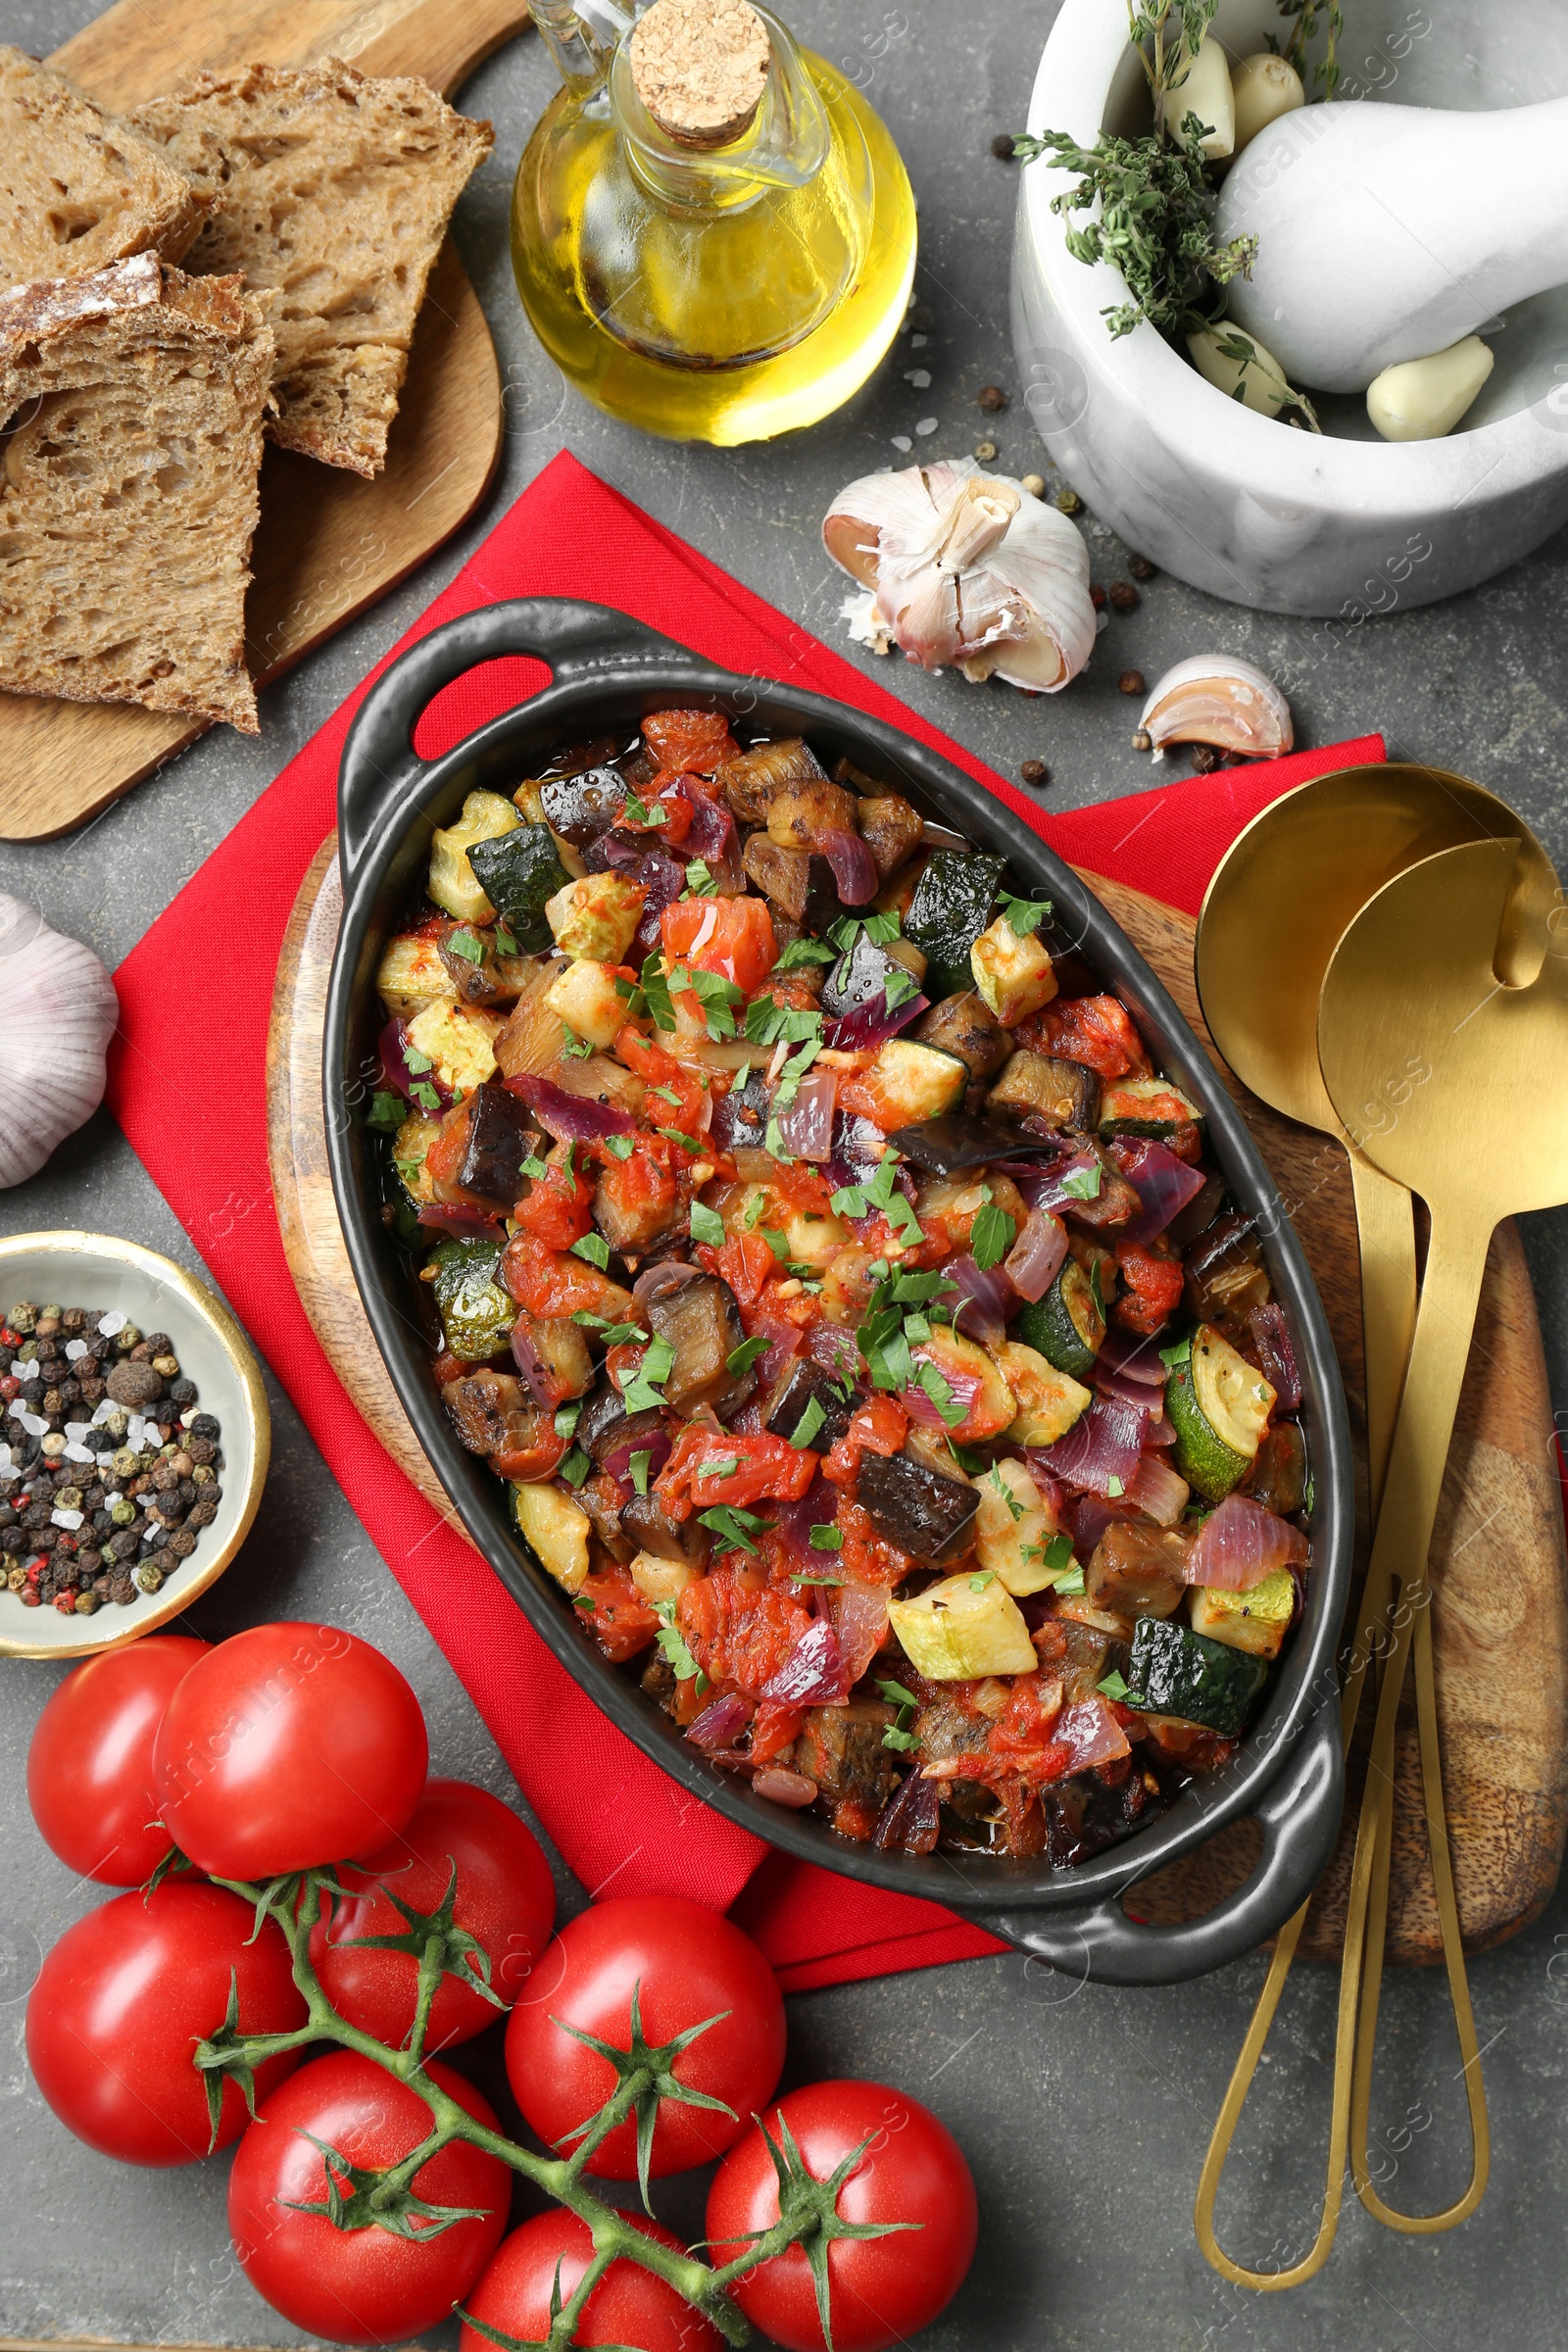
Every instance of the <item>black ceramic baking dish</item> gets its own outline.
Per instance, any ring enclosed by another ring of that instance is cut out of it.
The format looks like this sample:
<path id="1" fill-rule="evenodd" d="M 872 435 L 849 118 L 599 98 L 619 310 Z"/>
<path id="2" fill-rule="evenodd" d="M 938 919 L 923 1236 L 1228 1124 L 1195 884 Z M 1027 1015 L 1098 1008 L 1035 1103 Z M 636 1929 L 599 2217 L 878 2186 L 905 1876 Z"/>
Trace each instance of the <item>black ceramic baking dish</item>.
<path id="1" fill-rule="evenodd" d="M 1345 1401 L 1321 1302 L 1275 1188 L 1213 1066 L 1152 971 L 1076 875 L 982 786 L 890 725 L 786 684 L 725 672 L 615 611 L 562 600 L 507 602 L 459 618 L 411 648 L 368 695 L 344 746 L 338 797 L 344 909 L 326 1014 L 323 1079 L 332 1180 L 356 1280 L 405 1410 L 470 1535 L 555 1654 L 612 1720 L 684 1787 L 777 1847 L 861 1881 L 943 1903 L 1056 1968 L 1108 1983 L 1151 1984 L 1184 1981 L 1231 1961 L 1278 1930 L 1306 1896 L 1332 1850 L 1344 1798 L 1335 1654 L 1352 1566 L 1352 1466 Z M 383 1224 L 379 1144 L 363 1120 L 382 1018 L 372 980 L 385 943 L 429 854 L 430 836 L 476 787 L 509 793 L 559 746 L 671 707 L 720 708 L 753 734 L 804 734 L 829 764 L 840 755 L 905 793 L 930 816 L 1006 858 L 1015 879 L 1044 888 L 1086 959 L 1127 1002 L 1164 1067 L 1205 1109 L 1213 1152 L 1236 1203 L 1255 1218 L 1274 1288 L 1290 1313 L 1304 1391 L 1302 1414 L 1314 1478 L 1308 1600 L 1252 1729 L 1228 1767 L 1191 1786 L 1146 1829 L 1070 1870 L 944 1851 L 917 1858 L 845 1840 L 819 1820 L 776 1807 L 695 1752 L 668 1717 L 583 1637 L 559 1590 L 510 1528 L 504 1485 L 454 1439 L 429 1376 L 430 1345 L 414 1309 L 408 1267 Z M 1261 1857 L 1246 1884 L 1204 1919 L 1175 1928 L 1137 1924 L 1122 1905 L 1135 1884 L 1247 1813 L 1263 1829 Z M 553 672 L 550 685 L 431 761 L 414 752 L 415 725 L 439 689 L 479 663 L 514 654 L 538 657 Z"/>

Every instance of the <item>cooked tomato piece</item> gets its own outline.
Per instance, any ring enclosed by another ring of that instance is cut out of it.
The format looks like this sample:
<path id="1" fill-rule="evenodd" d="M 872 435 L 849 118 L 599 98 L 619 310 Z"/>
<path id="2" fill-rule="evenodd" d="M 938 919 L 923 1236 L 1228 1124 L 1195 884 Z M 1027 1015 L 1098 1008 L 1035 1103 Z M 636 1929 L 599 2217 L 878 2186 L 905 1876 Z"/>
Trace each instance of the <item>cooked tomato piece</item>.
<path id="1" fill-rule="evenodd" d="M 651 1095 L 644 1113 L 649 1123 L 658 1128 L 671 1127 L 701 1139 L 707 1114 L 708 1089 L 701 1076 L 685 1067 L 656 1042 L 628 1023 L 617 1035 L 613 1049 L 616 1059 L 643 1079 Z"/>
<path id="2" fill-rule="evenodd" d="M 719 1248 L 700 1244 L 693 1254 L 706 1270 L 725 1280 L 742 1308 L 755 1304 L 776 1273 L 778 1262 L 769 1244 L 760 1234 L 741 1232 L 731 1234 Z"/>
<path id="3" fill-rule="evenodd" d="M 701 1668 L 714 1686 L 735 1688 L 755 1699 L 814 1622 L 809 1610 L 773 1589 L 749 1583 L 747 1568 L 737 1569 L 725 1558 L 710 1574 L 687 1586 L 677 1606 L 678 1628 Z"/>
<path id="4" fill-rule="evenodd" d="M 661 1621 L 637 1590 L 626 1570 L 616 1564 L 586 1577 L 577 1597 L 592 1604 L 592 1631 L 608 1660 L 622 1665 L 650 1646 L 658 1632 Z"/>
<path id="5" fill-rule="evenodd" d="M 867 1450 L 886 1457 L 900 1451 L 908 1430 L 908 1413 L 896 1397 L 879 1392 L 855 1410 L 846 1434 L 834 1445 L 823 1465 L 825 1476 L 844 1488 L 853 1485 L 858 1477 L 861 1456 Z"/>
<path id="6" fill-rule="evenodd" d="M 752 1724 L 751 1755 L 756 1762 L 764 1762 L 774 1759 L 793 1743 L 801 1731 L 805 1709 L 776 1700 L 762 1699 Z"/>
<path id="7" fill-rule="evenodd" d="M 869 1515 L 860 1504 L 846 1498 L 840 1501 L 835 1520 L 844 1541 L 836 1561 L 846 1577 L 867 1586 L 890 1590 L 911 1573 L 915 1564 L 909 1556 L 875 1532 Z"/>
<path id="8" fill-rule="evenodd" d="M 612 1386 L 623 1393 L 640 1369 L 648 1350 L 647 1342 L 622 1342 L 609 1348 L 606 1354 L 606 1372 Z"/>
<path id="9" fill-rule="evenodd" d="M 433 1182 L 455 1185 L 466 1152 L 473 1112 L 471 1104 L 466 1104 L 445 1114 L 439 1134 L 431 1144 L 425 1155 L 425 1167 Z"/>
<path id="10" fill-rule="evenodd" d="M 664 769 L 709 775 L 720 763 L 739 756 L 724 713 L 688 710 L 651 713 L 641 722 L 644 741 Z"/>
<path id="11" fill-rule="evenodd" d="M 549 1249 L 564 1251 L 588 1230 L 591 1220 L 592 1190 L 572 1164 L 568 1165 L 568 1154 L 559 1146 L 550 1153 L 544 1177 L 533 1182 L 526 1196 L 515 1204 L 513 1214 L 517 1225 Z"/>
<path id="12" fill-rule="evenodd" d="M 666 962 L 680 957 L 700 969 L 722 975 L 750 995 L 773 968 L 778 953 L 771 915 L 765 901 L 759 898 L 691 898 L 664 907 L 660 921 Z"/>
<path id="13" fill-rule="evenodd" d="M 640 1137 L 627 1159 L 608 1158 L 601 1175 L 602 1224 L 616 1248 L 645 1249 L 670 1228 L 680 1189 L 669 1162 L 670 1147 L 661 1138 Z"/>
<path id="14" fill-rule="evenodd" d="M 793 1446 L 788 1440 L 765 1433 L 744 1434 L 689 1426 L 678 1438 L 668 1461 L 655 1482 L 655 1490 L 672 1518 L 683 1520 L 693 1512 L 726 1503 L 745 1507 L 760 1499 L 790 1500 L 805 1495 L 815 1474 L 818 1459 L 808 1448 Z"/>
<path id="15" fill-rule="evenodd" d="M 1108 995 L 1058 1001 L 1046 1006 L 1016 1031 L 1019 1044 L 1027 1044 L 1048 1054 L 1079 1062 L 1096 1071 L 1102 1079 L 1113 1080 L 1134 1072 L 1147 1073 L 1151 1066 L 1146 1049 L 1127 1010 L 1115 997 Z"/>
<path id="16" fill-rule="evenodd" d="M 540 1318 L 561 1317 L 582 1311 L 605 1314 L 609 1294 L 614 1301 L 623 1301 L 626 1296 L 585 1260 L 545 1247 L 536 1236 L 525 1232 L 512 1237 L 497 1268 L 501 1284 L 518 1304 Z"/>
<path id="17" fill-rule="evenodd" d="M 491 1467 L 504 1479 L 520 1483 L 533 1483 L 552 1477 L 564 1457 L 567 1447 L 566 1442 L 556 1435 L 550 1422 L 546 1421 L 531 1444 L 491 1454 Z"/>
<path id="18" fill-rule="evenodd" d="M 1125 1289 L 1113 1311 L 1117 1323 L 1139 1334 L 1152 1335 L 1163 1326 L 1182 1298 L 1185 1274 L 1180 1259 L 1152 1248 L 1124 1243 L 1114 1252 Z"/>
<path id="19" fill-rule="evenodd" d="M 673 848 L 684 842 L 691 829 L 694 811 L 691 801 L 673 789 L 675 778 L 662 773 L 638 794 L 629 796 L 626 805 L 615 820 L 616 829 L 639 833 L 656 833 Z"/>

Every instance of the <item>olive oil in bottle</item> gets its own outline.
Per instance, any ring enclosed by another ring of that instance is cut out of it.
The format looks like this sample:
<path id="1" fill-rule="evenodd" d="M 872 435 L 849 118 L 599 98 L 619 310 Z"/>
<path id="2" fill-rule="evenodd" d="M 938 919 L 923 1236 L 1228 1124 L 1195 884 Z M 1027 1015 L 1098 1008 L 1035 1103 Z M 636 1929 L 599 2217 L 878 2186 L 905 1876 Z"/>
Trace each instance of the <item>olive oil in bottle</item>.
<path id="1" fill-rule="evenodd" d="M 915 214 L 909 183 L 892 138 L 864 99 L 820 59 L 801 50 L 771 13 L 745 0 L 656 0 L 635 21 L 613 0 L 529 0 L 565 83 L 540 120 L 521 159 L 513 198 L 512 242 L 516 284 L 536 334 L 570 383 L 607 413 L 660 435 L 733 445 L 812 423 L 838 407 L 863 382 L 888 349 L 906 309 L 915 257 Z"/>

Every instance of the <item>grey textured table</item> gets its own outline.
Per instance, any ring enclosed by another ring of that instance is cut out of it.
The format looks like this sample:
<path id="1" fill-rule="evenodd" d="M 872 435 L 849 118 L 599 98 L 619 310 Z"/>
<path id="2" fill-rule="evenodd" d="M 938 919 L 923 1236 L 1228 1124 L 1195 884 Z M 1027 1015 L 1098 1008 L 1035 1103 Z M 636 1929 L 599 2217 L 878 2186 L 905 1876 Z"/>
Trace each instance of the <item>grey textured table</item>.
<path id="1" fill-rule="evenodd" d="M 981 2186 L 983 2243 L 968 2286 L 922 2345 L 938 2352 L 1239 2345 L 1441 2352 L 1561 2341 L 1568 2154 L 1568 1897 L 1472 1976 L 1496 2148 L 1487 2204 L 1467 2229 L 1432 2242 L 1387 2235 L 1349 2198 L 1332 2267 L 1308 2288 L 1280 2299 L 1223 2287 L 1196 2251 L 1190 2209 L 1200 2155 L 1263 1972 L 1256 1958 L 1185 1990 L 1122 1993 L 1073 1986 L 1008 1957 L 821 1992 L 792 2001 L 790 2076 L 881 2075 L 930 2101 L 963 2140 Z M 462 103 L 496 122 L 496 154 L 462 200 L 456 233 L 495 329 L 509 395 L 505 469 L 488 512 L 404 587 L 265 697 L 258 742 L 220 730 L 78 836 L 25 851 L 0 847 L 0 880 L 116 963 L 294 752 L 452 574 L 504 508 L 563 445 L 779 607 L 843 649 L 839 579 L 822 558 L 817 527 L 830 496 L 852 476 L 898 460 L 892 438 L 936 417 L 922 451 L 967 453 L 985 425 L 1013 471 L 1039 463 L 1024 409 L 984 420 L 972 402 L 983 383 L 1015 387 L 1006 334 L 1006 272 L 1015 180 L 988 152 L 994 131 L 1020 125 L 1051 5 L 798 0 L 786 13 L 805 39 L 855 69 L 903 146 L 920 202 L 925 346 L 901 341 L 876 379 L 843 414 L 801 441 L 725 453 L 646 442 L 578 403 L 533 345 L 514 297 L 505 240 L 510 174 L 553 79 L 537 41 L 515 42 L 471 81 Z M 1568 796 L 1563 787 L 1568 600 L 1561 539 L 1508 577 L 1464 600 L 1323 640 L 1311 626 L 1238 612 L 1160 579 L 1104 642 L 1089 675 L 1049 705 L 883 662 L 878 679 L 1002 767 L 1048 759 L 1052 807 L 1072 807 L 1148 785 L 1115 675 L 1219 646 L 1249 655 L 1287 684 L 1307 743 L 1385 729 L 1393 751 L 1470 771 L 1518 805 L 1568 871 Z M 0 2334 L 278 2346 L 301 2340 L 257 2299 L 226 2254 L 223 2159 L 172 2175 L 121 2169 L 72 2143 L 31 2088 L 22 2050 L 23 2002 L 39 1952 L 94 1899 L 44 1852 L 24 1811 L 24 1752 L 55 1671 L 10 1663 L 0 1683 Z M 270 1613 L 340 1619 L 384 1646 L 419 1690 L 442 1769 L 516 1793 L 464 1692 L 373 1551 L 284 1397 L 274 1387 L 275 1467 L 247 1551 L 194 1618 L 208 1636 Z M 1252 2262 L 1293 2260 L 1311 2238 L 1320 2190 L 1337 1980 L 1303 1967 L 1242 2130 L 1220 2213 L 1223 2240 Z M 1446 2204 L 1468 2177 L 1457 2059 L 1439 1979 L 1423 1973 L 1387 1984 L 1378 2113 L 1399 2201 Z M 76 1224 L 128 1234 L 194 1265 L 190 1244 L 103 1113 L 32 1183 L 0 1199 L 0 1232 Z M 1542 1217 L 1527 1229 L 1557 1394 L 1567 1398 L 1568 1220 Z M 94 14 L 94 0 L 0 0 L 0 38 L 47 51 Z M 1097 577 L 1120 574 L 1125 555 L 1088 518 Z M 675 2227 L 701 2228 L 691 2193 L 662 2200 Z"/>

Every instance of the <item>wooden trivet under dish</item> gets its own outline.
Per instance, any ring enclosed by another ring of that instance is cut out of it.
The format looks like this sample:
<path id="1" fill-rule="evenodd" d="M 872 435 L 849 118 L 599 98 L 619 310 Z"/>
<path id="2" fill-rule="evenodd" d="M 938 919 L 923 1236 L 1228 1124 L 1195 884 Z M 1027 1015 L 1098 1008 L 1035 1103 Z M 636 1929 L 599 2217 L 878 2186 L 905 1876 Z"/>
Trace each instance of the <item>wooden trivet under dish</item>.
<path id="1" fill-rule="evenodd" d="M 430 276 L 383 471 L 371 481 L 272 446 L 266 453 L 246 620 L 247 656 L 259 684 L 279 674 L 407 575 L 469 517 L 493 481 L 503 442 L 503 406 L 498 365 L 485 316 L 449 236 Z M 525 0 L 238 0 L 217 9 L 208 0 L 121 0 L 48 59 L 106 106 L 124 109 L 171 89 L 201 71 L 245 64 L 307 65 L 334 55 L 369 75 L 418 74 L 449 97 L 481 61 L 530 23 Z M 93 816 L 204 731 L 203 722 L 127 704 L 86 704 L 0 694 L 0 840 L 35 840 L 66 833 Z"/>
<path id="2" fill-rule="evenodd" d="M 1517 1933 L 1538 1915 L 1556 1886 L 1568 1818 L 1568 1564 L 1550 1404 L 1534 1292 L 1515 1227 L 1504 1223 L 1494 1237 L 1432 1556 L 1437 1690 L 1457 1898 L 1467 1951 L 1484 1952 Z M 300 889 L 279 958 L 269 1046 L 268 1084 L 270 1169 L 286 1255 L 312 1326 L 356 1407 L 404 1472 L 453 1526 L 458 1520 L 397 1399 L 362 1308 L 347 1258 L 327 1169 L 320 1081 L 326 988 L 343 906 L 333 836 L 322 845 Z M 1348 1164 L 1337 1145 L 1275 1114 L 1230 1078 L 1231 1090 L 1275 1179 L 1317 1278 L 1340 1359 L 1357 1445 L 1359 1551 L 1364 1562 L 1367 1519 L 1358 1261 Z M 1395 1965 L 1433 1965 L 1443 1956 L 1424 1828 L 1413 1700 L 1399 1730 L 1387 1961 Z M 1245 1819 L 1134 1889 L 1129 1904 L 1139 1918 L 1173 1924 L 1202 1916 L 1247 1877 L 1260 1848 L 1257 1825 Z M 1083 877 L 1146 956 L 1210 1053 L 1193 983 L 1193 919 L 1103 876 Z M 1313 1901 L 1300 1949 L 1305 1957 L 1339 1961 L 1362 1771 L 1352 1753 L 1351 1792 L 1340 1840 Z"/>

